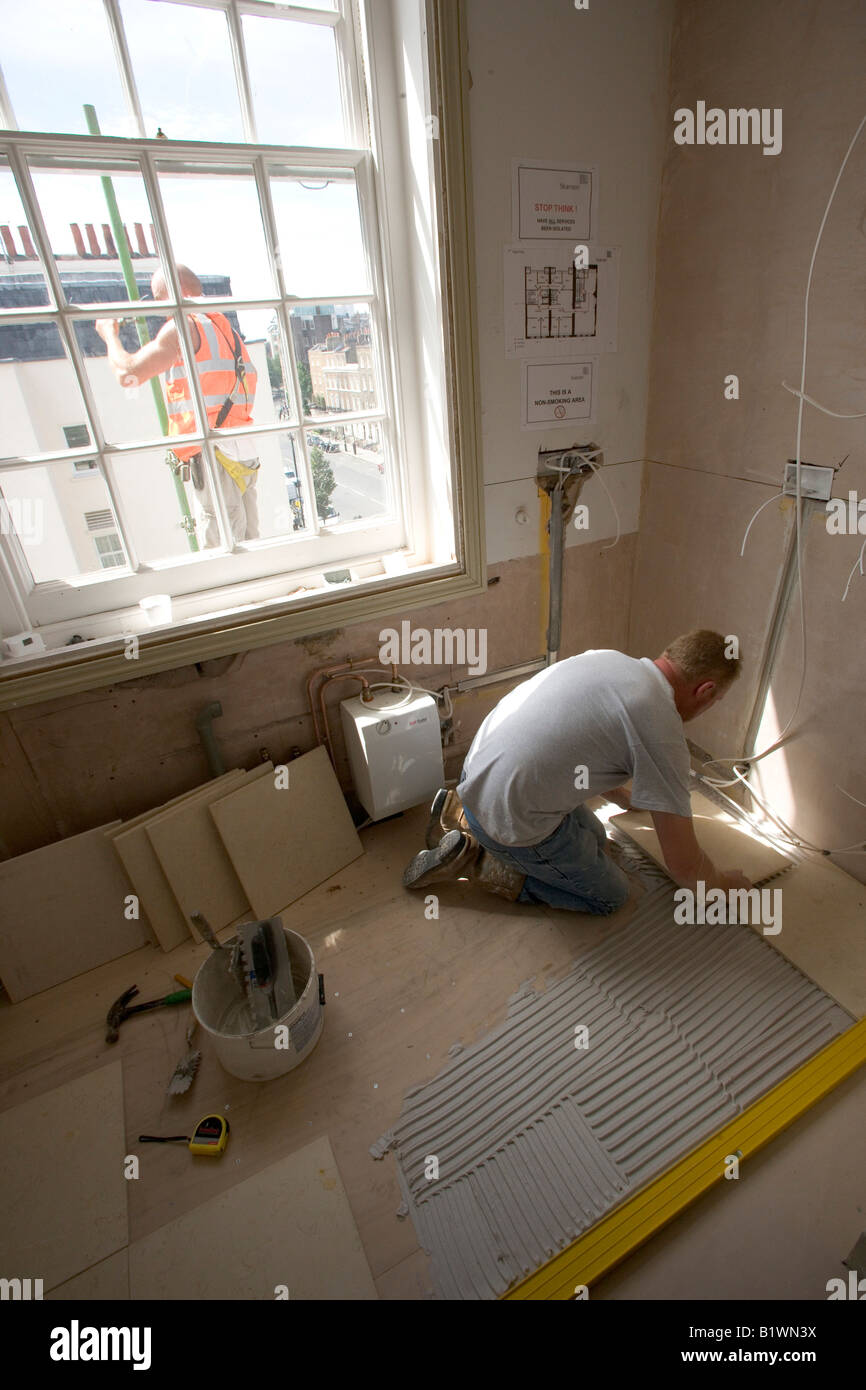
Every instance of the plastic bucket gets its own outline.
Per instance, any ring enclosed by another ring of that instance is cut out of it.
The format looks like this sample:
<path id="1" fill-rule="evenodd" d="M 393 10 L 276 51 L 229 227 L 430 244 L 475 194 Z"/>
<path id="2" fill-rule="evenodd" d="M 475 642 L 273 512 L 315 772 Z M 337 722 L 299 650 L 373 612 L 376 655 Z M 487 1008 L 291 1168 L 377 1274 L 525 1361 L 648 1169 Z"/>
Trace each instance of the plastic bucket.
<path id="1" fill-rule="evenodd" d="M 229 1074 L 242 1080 L 261 1081 L 273 1079 L 294 1069 L 310 1054 L 320 1036 L 324 1021 L 322 977 L 317 975 L 311 947 L 305 938 L 284 927 L 297 1002 L 289 1012 L 264 1029 L 249 1032 L 249 1016 L 239 996 L 236 981 L 227 971 L 228 952 L 214 951 L 198 970 L 193 983 L 192 1008 L 199 1025 L 212 1037 L 220 1063 Z"/>

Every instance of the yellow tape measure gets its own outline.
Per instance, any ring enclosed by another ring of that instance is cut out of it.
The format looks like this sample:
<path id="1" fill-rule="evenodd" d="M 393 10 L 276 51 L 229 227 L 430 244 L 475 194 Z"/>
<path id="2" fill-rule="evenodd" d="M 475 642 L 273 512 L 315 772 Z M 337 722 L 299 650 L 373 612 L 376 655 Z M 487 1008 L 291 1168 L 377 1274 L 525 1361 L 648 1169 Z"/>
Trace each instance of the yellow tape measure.
<path id="1" fill-rule="evenodd" d="M 197 1125 L 193 1136 L 189 1141 L 190 1153 L 220 1157 L 227 1146 L 229 1131 L 229 1123 L 221 1115 L 208 1115 Z"/>
<path id="2" fill-rule="evenodd" d="M 191 1153 L 198 1155 L 220 1157 L 226 1148 L 230 1129 L 228 1122 L 219 1114 L 206 1115 L 198 1124 L 192 1137 L 184 1136 L 161 1136 L 139 1135 L 139 1142 L 150 1142 L 159 1143 L 182 1142 L 187 1143 Z"/>

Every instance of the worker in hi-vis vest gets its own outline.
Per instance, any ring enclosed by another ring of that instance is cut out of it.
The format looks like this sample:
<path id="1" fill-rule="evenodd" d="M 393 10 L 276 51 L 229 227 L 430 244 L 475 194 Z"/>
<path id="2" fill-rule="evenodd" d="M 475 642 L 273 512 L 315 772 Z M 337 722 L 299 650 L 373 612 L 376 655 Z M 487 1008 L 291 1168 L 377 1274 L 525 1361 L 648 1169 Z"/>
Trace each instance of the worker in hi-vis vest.
<path id="1" fill-rule="evenodd" d="M 96 320 L 95 328 L 106 344 L 110 361 L 121 386 L 135 386 L 165 372 L 169 435 L 181 475 L 191 477 L 205 523 L 205 548 L 211 548 L 219 544 L 219 532 L 212 493 L 200 445 L 181 445 L 178 437 L 196 431 L 194 404 L 175 322 L 168 319 L 154 339 L 132 354 L 126 351 L 119 338 L 119 321 L 112 319 Z M 253 424 L 252 411 L 258 379 L 245 344 L 224 314 L 216 310 L 189 314 L 189 323 L 195 354 L 195 364 L 211 428 Z M 259 460 L 242 457 L 249 447 L 248 441 L 226 437 L 214 448 L 233 541 L 253 540 L 259 536 L 256 488 Z M 201 297 L 204 293 L 198 277 L 185 265 L 176 266 L 181 292 L 186 298 Z M 162 272 L 157 270 L 150 283 L 155 300 L 167 299 L 168 289 Z"/>

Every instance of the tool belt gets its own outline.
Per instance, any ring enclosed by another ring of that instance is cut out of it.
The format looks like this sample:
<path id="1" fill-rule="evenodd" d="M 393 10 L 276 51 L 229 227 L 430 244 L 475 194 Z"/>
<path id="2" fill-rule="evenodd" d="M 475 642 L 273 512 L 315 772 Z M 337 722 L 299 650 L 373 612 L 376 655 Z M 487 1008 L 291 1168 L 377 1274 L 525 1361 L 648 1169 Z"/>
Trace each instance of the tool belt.
<path id="1" fill-rule="evenodd" d="M 243 461 L 233 459 L 218 447 L 214 445 L 214 454 L 219 464 L 227 472 L 243 495 L 251 481 L 255 479 L 260 468 L 260 463 L 258 459 Z M 200 492 L 204 490 L 206 479 L 202 453 L 199 452 L 187 460 L 182 461 L 171 455 L 173 471 L 184 481 L 192 481 L 194 488 Z"/>

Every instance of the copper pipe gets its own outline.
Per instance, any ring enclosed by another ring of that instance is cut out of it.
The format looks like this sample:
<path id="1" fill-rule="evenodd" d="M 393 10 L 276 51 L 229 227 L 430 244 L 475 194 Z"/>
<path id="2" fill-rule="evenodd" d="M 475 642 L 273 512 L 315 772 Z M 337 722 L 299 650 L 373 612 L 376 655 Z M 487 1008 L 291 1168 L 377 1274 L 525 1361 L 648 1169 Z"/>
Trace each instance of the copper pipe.
<path id="1" fill-rule="evenodd" d="M 337 665 L 315 669 L 309 676 L 306 683 L 307 689 L 308 706 L 312 719 L 317 745 L 324 741 L 319 726 L 313 699 L 313 684 L 318 677 L 345 670 L 351 670 L 353 666 L 366 665 L 378 665 L 377 656 L 369 658 L 357 659 L 350 659 Z"/>
<path id="2" fill-rule="evenodd" d="M 363 675 L 350 672 L 336 673 L 327 675 L 319 688 L 318 696 L 325 734 L 325 742 L 332 764 L 336 771 L 336 763 L 334 751 L 331 740 L 326 707 L 324 700 L 326 686 L 332 682 L 348 679 L 356 680 L 362 683 L 362 699 L 364 689 L 369 689 L 369 683 Z"/>

